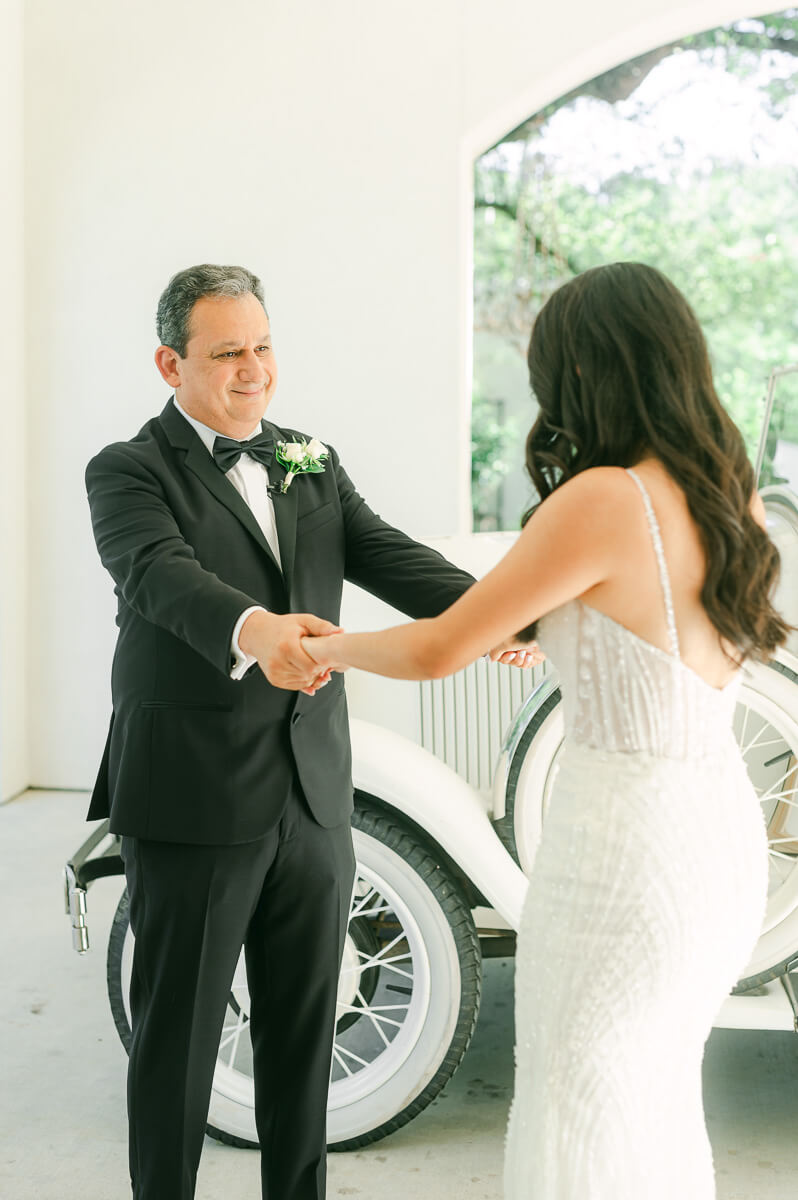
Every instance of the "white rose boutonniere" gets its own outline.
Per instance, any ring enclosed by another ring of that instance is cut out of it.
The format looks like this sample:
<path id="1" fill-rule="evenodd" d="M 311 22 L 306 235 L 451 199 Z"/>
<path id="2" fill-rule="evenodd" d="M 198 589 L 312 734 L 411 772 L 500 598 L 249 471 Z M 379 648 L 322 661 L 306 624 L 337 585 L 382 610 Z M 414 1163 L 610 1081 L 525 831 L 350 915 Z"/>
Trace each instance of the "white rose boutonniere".
<path id="1" fill-rule="evenodd" d="M 327 447 L 314 437 L 309 443 L 304 439 L 299 442 L 277 442 L 275 454 L 276 460 L 286 469 L 287 473 L 279 490 L 281 494 L 286 492 L 297 474 L 308 473 L 322 473 L 326 469 L 322 461 L 330 454 Z"/>

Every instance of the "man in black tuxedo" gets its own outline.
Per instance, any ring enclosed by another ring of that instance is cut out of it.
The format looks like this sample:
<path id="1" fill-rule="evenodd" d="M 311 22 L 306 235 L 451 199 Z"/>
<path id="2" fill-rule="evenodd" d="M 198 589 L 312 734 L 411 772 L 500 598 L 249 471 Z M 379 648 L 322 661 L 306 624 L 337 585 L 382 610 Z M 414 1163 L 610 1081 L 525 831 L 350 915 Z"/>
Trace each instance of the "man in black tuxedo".
<path id="1" fill-rule="evenodd" d="M 301 636 L 335 630 L 345 577 L 414 617 L 436 615 L 473 583 L 472 578 L 379 519 L 358 495 L 333 450 L 315 446 L 322 472 L 296 474 L 283 492 L 287 471 L 274 460 L 274 443 L 302 443 L 303 434 L 261 421 L 278 379 L 260 281 L 244 268 L 204 265 L 179 272 L 159 301 L 157 366 L 175 396 L 132 440 L 105 447 L 88 465 L 86 480 L 97 547 L 116 587 L 119 632 L 112 673 L 113 718 L 88 816 L 107 817 L 122 843 L 135 944 L 130 995 L 133 1033 L 128 1076 L 131 1181 L 136 1200 L 187 1200 L 194 1192 L 213 1074 L 231 980 L 243 944 L 248 974 L 257 1130 L 262 1152 L 263 1196 L 271 1200 L 320 1200 L 325 1191 L 325 1119 L 339 971 L 353 880 L 351 760 L 343 676 L 322 675 L 300 646 Z"/>

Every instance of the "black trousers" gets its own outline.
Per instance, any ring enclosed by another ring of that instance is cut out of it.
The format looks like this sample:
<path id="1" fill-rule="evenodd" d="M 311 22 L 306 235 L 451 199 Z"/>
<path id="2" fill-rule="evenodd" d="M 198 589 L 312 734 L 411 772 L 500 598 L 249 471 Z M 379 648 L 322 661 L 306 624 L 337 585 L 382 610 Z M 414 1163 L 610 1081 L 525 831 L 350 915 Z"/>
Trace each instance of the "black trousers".
<path id="1" fill-rule="evenodd" d="M 231 983 L 242 945 L 245 951 L 249 989 L 256 1123 L 262 1158 L 263 1200 L 323 1200 L 326 1180 L 326 1115 L 338 979 L 348 917 L 355 863 L 349 822 L 328 830 L 316 824 L 297 785 L 276 828 L 257 841 L 227 847 L 122 839 L 135 944 L 130 995 L 133 1033 L 128 1078 L 131 1183 L 135 1200 L 192 1200 L 202 1146 L 215 1064 Z"/>

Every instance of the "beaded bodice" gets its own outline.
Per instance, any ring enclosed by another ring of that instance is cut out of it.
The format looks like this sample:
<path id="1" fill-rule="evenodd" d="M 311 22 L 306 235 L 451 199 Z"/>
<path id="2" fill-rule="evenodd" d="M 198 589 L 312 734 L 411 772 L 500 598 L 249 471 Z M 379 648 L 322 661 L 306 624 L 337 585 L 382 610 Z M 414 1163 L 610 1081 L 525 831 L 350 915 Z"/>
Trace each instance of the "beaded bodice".
<path id="1" fill-rule="evenodd" d="M 670 653 L 654 646 L 595 608 L 574 599 L 548 614 L 539 623 L 539 643 L 557 669 L 560 677 L 567 737 L 574 741 L 613 752 L 642 752 L 660 757 L 683 759 L 701 758 L 731 737 L 731 725 L 741 673 L 722 689 L 714 688 L 681 661 L 669 576 L 658 525 L 647 491 L 635 471 L 629 470 L 641 493 L 656 554 L 666 616 Z"/>

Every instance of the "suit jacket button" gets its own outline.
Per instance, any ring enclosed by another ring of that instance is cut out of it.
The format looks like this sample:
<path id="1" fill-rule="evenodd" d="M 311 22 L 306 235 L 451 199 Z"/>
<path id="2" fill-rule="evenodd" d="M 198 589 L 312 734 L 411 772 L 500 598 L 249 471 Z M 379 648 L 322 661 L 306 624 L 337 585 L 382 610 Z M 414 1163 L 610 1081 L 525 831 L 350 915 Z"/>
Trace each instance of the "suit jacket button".
<path id="1" fill-rule="evenodd" d="M 298 723 L 302 716 L 301 712 L 294 712 L 291 719 L 291 722 L 294 726 Z"/>

